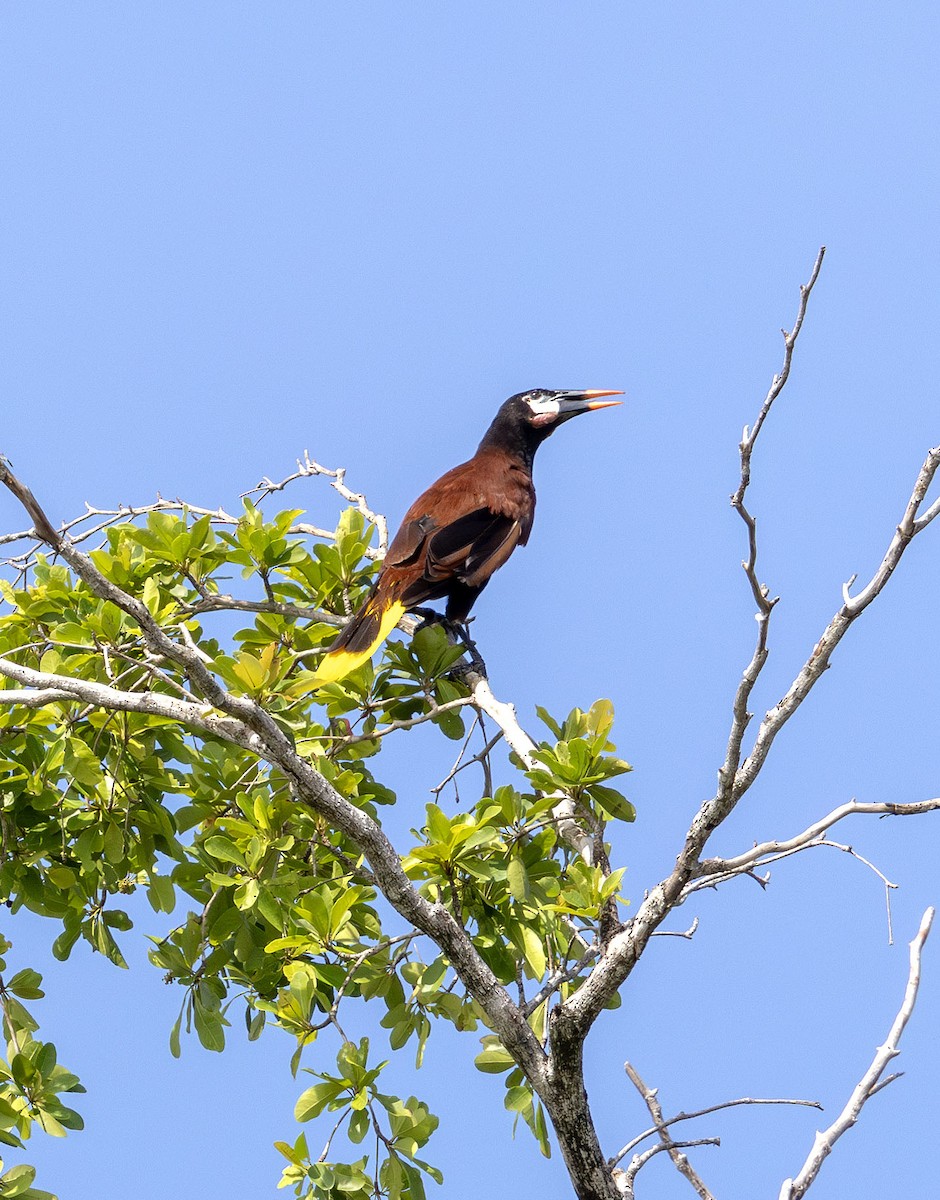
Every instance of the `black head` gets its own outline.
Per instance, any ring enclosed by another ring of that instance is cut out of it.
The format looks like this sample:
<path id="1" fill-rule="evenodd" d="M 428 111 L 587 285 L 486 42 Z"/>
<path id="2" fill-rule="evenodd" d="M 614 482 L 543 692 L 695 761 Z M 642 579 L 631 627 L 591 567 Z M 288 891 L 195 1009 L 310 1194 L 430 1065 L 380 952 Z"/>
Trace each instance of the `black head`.
<path id="1" fill-rule="evenodd" d="M 615 405 L 622 402 L 600 398 L 623 394 L 618 391 L 600 391 L 532 389 L 512 396 L 503 403 L 481 443 L 481 448 L 495 446 L 517 454 L 530 465 L 537 448 L 559 425 L 584 412 Z"/>

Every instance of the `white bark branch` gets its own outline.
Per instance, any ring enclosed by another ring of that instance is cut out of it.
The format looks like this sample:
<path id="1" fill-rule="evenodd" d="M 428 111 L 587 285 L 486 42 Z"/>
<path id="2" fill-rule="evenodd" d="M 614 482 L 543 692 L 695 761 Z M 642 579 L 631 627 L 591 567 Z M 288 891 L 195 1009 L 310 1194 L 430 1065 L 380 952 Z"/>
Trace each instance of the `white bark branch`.
<path id="1" fill-rule="evenodd" d="M 858 596 L 846 602 L 830 621 L 803 667 L 782 699 L 765 715 L 748 758 L 736 772 L 733 782 L 733 793 L 735 802 L 745 793 L 755 780 L 779 731 L 796 711 L 828 667 L 833 652 L 852 624 L 880 593 L 892 575 L 913 538 L 929 524 L 940 511 L 940 506 L 936 505 L 920 519 L 917 514 L 940 466 L 940 446 L 930 449 L 918 475 L 902 518 L 878 568 Z"/>
<path id="2" fill-rule="evenodd" d="M 668 1122 L 664 1120 L 663 1111 L 658 1099 L 658 1090 L 647 1086 L 631 1063 L 625 1061 L 624 1068 L 627 1075 L 643 1099 L 654 1123 L 654 1131 L 659 1134 L 660 1146 L 634 1157 L 625 1174 L 628 1187 L 632 1191 L 632 1183 L 637 1172 L 660 1147 L 667 1152 L 677 1169 L 688 1181 L 701 1200 L 714 1200 L 712 1194 L 682 1152 L 682 1146 L 709 1144 L 720 1145 L 719 1139 L 705 1139 L 695 1142 L 678 1143 L 673 1140 L 667 1129 Z M 625 1193 L 630 1195 L 630 1190 Z"/>
<path id="3" fill-rule="evenodd" d="M 898 804 L 886 802 L 863 803 L 853 800 L 839 806 L 790 839 L 767 841 L 756 845 L 751 849 L 734 857 L 709 859 L 702 862 L 702 876 L 694 881 L 684 892 L 684 896 L 701 886 L 710 886 L 709 875 L 728 876 L 762 865 L 768 858 L 776 858 L 805 848 L 819 841 L 828 830 L 848 816 L 859 814 L 886 816 L 910 816 L 940 810 L 940 797 L 921 801 Z"/>
<path id="4" fill-rule="evenodd" d="M 689 1113 L 682 1112 L 677 1115 L 649 1128 L 632 1139 L 610 1160 L 613 1165 L 617 1164 L 632 1150 L 645 1140 L 666 1128 L 680 1122 L 693 1119 L 729 1108 L 744 1106 L 777 1105 L 811 1107 L 821 1111 L 823 1106 L 816 1101 L 786 1098 L 758 1098 L 744 1097 L 709 1106 Z"/>
<path id="5" fill-rule="evenodd" d="M 757 615 L 758 634 L 754 652 L 738 686 L 732 706 L 732 721 L 724 762 L 719 772 L 719 780 L 723 789 L 730 789 L 739 766 L 744 735 L 752 716 L 748 709 L 748 699 L 767 660 L 769 620 L 777 599 L 771 599 L 769 589 L 759 581 L 756 571 L 758 550 L 756 521 L 744 504 L 751 477 L 751 460 L 758 436 L 771 409 L 789 378 L 794 350 L 805 318 L 810 297 L 819 275 L 826 249 L 821 246 L 807 284 L 801 286 L 798 313 L 792 329 L 784 332 L 784 359 L 780 372 L 775 375 L 752 429 L 745 428 L 739 448 L 741 469 L 739 485 L 730 502 L 745 523 L 748 534 L 748 555 L 742 564 L 758 609 Z"/>
<path id="6" fill-rule="evenodd" d="M 519 724 L 514 705 L 498 700 L 493 693 L 488 680 L 478 675 L 472 678 L 472 699 L 474 704 L 491 718 L 502 731 L 506 741 L 530 771 L 537 769 L 540 763 L 533 756 L 537 746 Z M 582 827 L 576 818 L 576 804 L 570 797 L 558 792 L 559 801 L 552 809 L 553 821 L 559 834 L 590 866 L 593 862 L 594 854 L 593 839 Z"/>
<path id="7" fill-rule="evenodd" d="M 377 822 L 342 796 L 297 750 L 269 714 L 255 700 L 230 694 L 208 669 L 199 652 L 175 641 L 164 631 L 144 604 L 107 579 L 87 556 L 54 529 L 30 490 L 13 473 L 7 461 L 0 456 L 0 481 L 20 500 L 33 521 L 36 531 L 68 564 L 95 595 L 129 615 L 140 627 L 147 649 L 179 665 L 207 702 L 196 704 L 157 693 L 128 693 L 94 682 L 32 670 L 5 658 L 0 659 L 0 674 L 27 688 L 66 692 L 98 707 L 163 715 L 245 747 L 285 775 L 296 796 L 352 840 L 364 854 L 385 897 L 401 916 L 438 943 L 472 996 L 480 1003 L 493 1027 L 535 1087 L 544 1090 L 546 1053 L 522 1014 L 476 950 L 468 934 L 443 905 L 432 903 L 419 894 L 403 871 L 398 854 Z"/>
<path id="8" fill-rule="evenodd" d="M 376 527 L 379 534 L 380 557 L 384 557 L 388 544 L 388 529 L 385 517 L 369 507 L 363 494 L 354 492 L 345 485 L 346 468 L 329 469 L 311 459 L 306 449 L 303 458 L 297 460 L 297 471 L 277 483 L 266 477 L 254 488 L 242 495 L 246 497 L 260 492 L 262 497 L 284 489 L 289 484 L 297 479 L 323 475 L 331 480 L 331 486 L 345 499 L 356 506 L 359 512 Z"/>
<path id="9" fill-rule="evenodd" d="M 677 1156 L 687 1161 L 681 1151 L 688 1148 L 704 1146 L 720 1146 L 720 1139 L 715 1137 L 684 1141 L 661 1142 L 634 1157 L 626 1170 L 615 1170 L 613 1174 L 623 1197 L 627 1200 L 634 1200 L 636 1175 L 643 1166 L 660 1152 L 668 1151 L 671 1157 Z M 713 1200 L 707 1189 L 703 1192 L 696 1189 L 702 1200 Z"/>
<path id="10" fill-rule="evenodd" d="M 844 1108 L 836 1119 L 825 1131 L 817 1133 L 811 1150 L 797 1177 L 783 1181 L 778 1200 L 800 1200 L 817 1177 L 823 1163 L 841 1136 L 856 1123 L 865 1104 L 883 1085 L 879 1081 L 888 1063 L 900 1053 L 899 1042 L 915 1006 L 920 981 L 922 952 L 934 918 L 935 910 L 931 907 L 925 911 L 917 933 L 910 944 L 909 975 L 902 1004 L 883 1044 L 878 1047 L 870 1066 L 856 1086 Z"/>
<path id="11" fill-rule="evenodd" d="M 773 602 L 761 591 L 766 604 L 758 609 L 759 629 L 757 647 L 736 691 L 729 740 L 715 796 L 704 803 L 690 825 L 674 871 L 649 892 L 630 921 L 608 941 L 601 956 L 581 986 L 555 1011 L 563 1039 L 585 1038 L 588 1029 L 636 965 L 651 936 L 671 910 L 683 901 L 688 886 L 702 874 L 701 856 L 709 840 L 759 775 L 775 738 L 824 673 L 834 649 L 851 625 L 887 584 L 911 540 L 940 512 L 940 500 L 922 515 L 918 514 L 940 464 L 940 447 L 930 450 L 917 477 L 903 516 L 881 564 L 859 596 L 849 600 L 830 622 L 809 658 L 784 697 L 765 715 L 748 758 L 740 764 L 744 732 L 751 718 L 747 703 L 767 656 L 766 623 Z M 755 424 L 742 438 L 742 480 L 733 501 L 742 503 L 750 478 L 750 462 L 755 440 L 788 375 L 793 349 L 803 321 L 809 296 L 823 259 L 820 251 L 809 283 L 801 288 L 800 308 L 793 329 L 785 336 L 786 348 L 783 372 L 775 378 Z"/>

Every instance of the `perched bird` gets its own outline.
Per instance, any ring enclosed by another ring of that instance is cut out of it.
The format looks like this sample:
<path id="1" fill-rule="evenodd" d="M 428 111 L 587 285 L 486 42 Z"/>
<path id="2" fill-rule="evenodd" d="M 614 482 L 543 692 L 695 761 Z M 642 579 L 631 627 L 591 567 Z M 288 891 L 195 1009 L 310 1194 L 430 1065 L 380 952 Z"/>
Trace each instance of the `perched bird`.
<path id="1" fill-rule="evenodd" d="M 559 425 L 581 413 L 622 403 L 604 399 L 622 392 L 533 389 L 510 397 L 501 407 L 472 458 L 444 474 L 411 505 L 383 560 L 381 571 L 362 606 L 330 646 L 315 673 L 314 685 L 338 681 L 370 657 L 408 610 L 446 596 L 446 619 L 465 622 L 475 601 L 495 571 L 505 563 L 517 545 L 526 545 L 533 522 L 536 499 L 532 478 L 533 459 L 539 446 Z"/>

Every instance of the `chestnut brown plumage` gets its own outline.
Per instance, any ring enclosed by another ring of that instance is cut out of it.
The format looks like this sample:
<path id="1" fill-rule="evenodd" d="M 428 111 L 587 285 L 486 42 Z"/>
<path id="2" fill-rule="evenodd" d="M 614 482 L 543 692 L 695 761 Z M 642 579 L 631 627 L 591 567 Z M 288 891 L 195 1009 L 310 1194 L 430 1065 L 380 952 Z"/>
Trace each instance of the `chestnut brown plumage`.
<path id="1" fill-rule="evenodd" d="M 379 575 L 363 604 L 329 648 L 316 673 L 315 683 L 323 684 L 340 679 L 369 658 L 406 611 L 446 596 L 446 618 L 465 622 L 475 601 L 495 571 L 505 563 L 517 545 L 526 545 L 533 524 L 536 499 L 532 478 L 533 457 L 540 444 L 561 424 L 580 413 L 621 403 L 601 398 L 621 394 L 616 391 L 555 391 L 536 389 L 513 396 L 502 405 L 472 458 L 444 474 L 411 505 L 386 555 Z"/>

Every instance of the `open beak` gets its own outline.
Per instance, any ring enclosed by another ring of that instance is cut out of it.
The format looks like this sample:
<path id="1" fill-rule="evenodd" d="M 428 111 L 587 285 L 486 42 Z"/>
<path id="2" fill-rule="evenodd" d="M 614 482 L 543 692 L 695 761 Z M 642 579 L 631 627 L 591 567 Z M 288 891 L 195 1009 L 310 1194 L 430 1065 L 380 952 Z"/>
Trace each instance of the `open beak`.
<path id="1" fill-rule="evenodd" d="M 559 405 L 559 417 L 566 418 L 584 412 L 619 405 L 623 401 L 615 400 L 601 399 L 601 397 L 617 396 L 625 394 L 618 390 L 573 390 L 556 393 Z"/>

